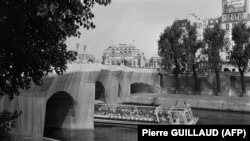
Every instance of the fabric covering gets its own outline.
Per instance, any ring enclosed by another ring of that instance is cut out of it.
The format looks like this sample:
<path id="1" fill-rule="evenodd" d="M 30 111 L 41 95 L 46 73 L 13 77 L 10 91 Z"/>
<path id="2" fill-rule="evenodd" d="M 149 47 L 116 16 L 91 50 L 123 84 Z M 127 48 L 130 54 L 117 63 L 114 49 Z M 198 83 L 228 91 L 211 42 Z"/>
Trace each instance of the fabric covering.
<path id="1" fill-rule="evenodd" d="M 69 112 L 64 118 L 64 122 L 61 128 L 80 129 L 93 129 L 93 121 L 95 93 L 95 83 L 98 81 L 102 83 L 105 89 L 105 93 L 106 103 L 111 104 L 116 104 L 119 95 L 121 97 L 129 96 L 131 83 L 142 82 L 152 85 L 155 85 L 158 78 L 157 71 L 153 70 L 139 69 L 134 69 L 125 67 L 113 66 L 106 66 L 98 64 L 68 64 L 67 72 L 62 75 L 51 74 L 43 79 L 44 84 L 41 86 L 37 86 L 32 84 L 30 89 L 26 90 L 20 90 L 21 92 L 20 96 L 14 98 L 14 100 L 10 101 L 5 96 L 0 98 L 0 111 L 6 110 L 9 111 L 22 110 L 22 115 L 17 120 L 17 125 L 12 131 L 20 135 L 42 137 L 45 123 L 46 107 L 46 103 L 54 93 L 62 92 L 66 93 L 72 97 L 74 103 Z M 58 115 L 50 115 L 52 118 Z"/>

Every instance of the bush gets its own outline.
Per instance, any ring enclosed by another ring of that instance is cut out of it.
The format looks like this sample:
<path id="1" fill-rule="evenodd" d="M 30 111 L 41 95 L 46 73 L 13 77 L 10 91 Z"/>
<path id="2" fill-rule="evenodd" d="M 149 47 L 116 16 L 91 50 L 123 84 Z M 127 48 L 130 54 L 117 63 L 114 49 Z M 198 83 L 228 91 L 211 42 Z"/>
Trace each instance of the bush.
<path id="1" fill-rule="evenodd" d="M 3 141 L 7 140 L 8 135 L 12 128 L 14 128 L 16 124 L 16 119 L 21 115 L 21 111 L 17 112 L 19 111 L 15 111 L 14 113 L 6 111 L 2 111 L 4 112 L 0 113 L 0 140 Z"/>

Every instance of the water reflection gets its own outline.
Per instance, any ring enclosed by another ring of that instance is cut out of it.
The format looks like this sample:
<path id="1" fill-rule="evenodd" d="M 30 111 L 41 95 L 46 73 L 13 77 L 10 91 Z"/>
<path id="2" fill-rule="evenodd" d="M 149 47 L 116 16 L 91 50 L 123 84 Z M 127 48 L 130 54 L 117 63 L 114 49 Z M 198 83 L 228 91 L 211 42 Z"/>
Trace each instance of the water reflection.
<path id="1" fill-rule="evenodd" d="M 70 140 L 79 141 L 137 141 L 137 128 L 116 127 L 98 126 L 97 126 L 96 125 L 95 130 L 65 130 L 50 128 L 46 128 L 45 131 L 44 136 L 49 137 L 60 140 L 65 141 L 72 141 Z"/>
<path id="2" fill-rule="evenodd" d="M 94 141 L 94 131 L 92 130 L 72 130 L 60 129 L 50 128 L 46 128 L 44 134 L 44 136 L 53 138 L 55 139 L 68 141 L 73 140 L 90 141 Z"/>
<path id="3" fill-rule="evenodd" d="M 250 125 L 250 113 L 234 112 L 217 111 L 211 110 L 203 110 L 193 109 L 194 116 L 195 116 L 199 117 L 199 121 L 198 124 L 205 125 Z"/>

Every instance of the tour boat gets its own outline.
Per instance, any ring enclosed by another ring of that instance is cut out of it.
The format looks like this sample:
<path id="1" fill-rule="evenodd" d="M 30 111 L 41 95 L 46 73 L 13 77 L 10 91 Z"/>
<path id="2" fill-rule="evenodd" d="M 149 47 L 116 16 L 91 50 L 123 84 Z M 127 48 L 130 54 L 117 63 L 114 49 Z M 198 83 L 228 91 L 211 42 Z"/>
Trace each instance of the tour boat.
<path id="1" fill-rule="evenodd" d="M 192 113 L 191 107 L 187 105 L 185 106 L 174 106 L 170 107 L 162 105 L 158 107 L 151 106 L 147 106 L 125 105 L 122 104 L 118 105 L 114 105 L 101 103 L 97 103 L 96 105 L 95 103 L 94 120 L 95 124 L 110 125 L 110 124 L 115 125 L 115 124 L 124 125 L 195 125 L 197 122 L 199 118 L 198 117 L 194 117 Z"/>

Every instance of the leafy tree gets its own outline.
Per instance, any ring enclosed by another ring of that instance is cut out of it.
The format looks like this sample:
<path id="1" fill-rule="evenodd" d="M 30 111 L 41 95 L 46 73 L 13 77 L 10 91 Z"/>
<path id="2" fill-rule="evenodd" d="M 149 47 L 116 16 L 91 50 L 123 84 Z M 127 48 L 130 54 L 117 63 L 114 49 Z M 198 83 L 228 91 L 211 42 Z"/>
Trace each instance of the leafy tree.
<path id="1" fill-rule="evenodd" d="M 16 118 L 21 115 L 21 112 L 18 112 L 16 111 L 13 113 L 6 111 L 2 111 L 4 112 L 0 113 L 0 139 L 3 140 L 7 140 L 8 138 L 8 133 L 11 129 L 11 128 L 15 127 L 16 123 L 15 125 L 16 121 Z"/>
<path id="2" fill-rule="evenodd" d="M 231 54 L 231 59 L 230 57 L 231 62 L 234 66 L 238 67 L 239 72 L 241 77 L 241 84 L 242 88 L 241 95 L 242 97 L 246 92 L 245 83 L 244 74 L 247 68 L 248 68 L 248 64 L 250 57 L 250 46 L 249 42 L 250 34 L 250 28 L 245 26 L 247 25 L 244 23 L 237 23 L 239 24 L 235 24 L 232 30 L 232 38 L 235 44 L 232 49 Z"/>
<path id="3" fill-rule="evenodd" d="M 42 78 L 54 71 L 58 74 L 62 74 L 66 69 L 67 61 L 72 61 L 76 59 L 76 52 L 68 51 L 65 41 L 68 37 L 75 36 L 79 37 L 81 33 L 77 30 L 81 27 L 89 29 L 95 27 L 92 21 L 94 16 L 92 9 L 95 4 L 105 5 L 110 4 L 111 0 L 35 0 L 1 0 L 0 3 L 0 96 L 7 95 L 10 99 L 19 94 L 19 89 L 28 89 L 30 86 L 32 81 L 38 85 L 42 85 Z"/>
<path id="4" fill-rule="evenodd" d="M 183 46 L 181 40 L 182 40 L 183 30 L 178 21 L 175 21 L 172 25 L 172 26 L 167 27 L 164 31 L 160 36 L 160 38 L 158 42 L 158 53 L 161 58 L 162 56 L 162 61 L 161 65 L 164 66 L 162 67 L 168 71 L 170 69 L 174 66 L 174 70 L 173 71 L 175 75 L 175 79 L 176 85 L 175 83 L 176 93 L 180 93 L 180 86 L 179 79 L 179 75 L 181 72 L 182 67 L 183 63 Z"/>
<path id="5" fill-rule="evenodd" d="M 78 29 L 82 26 L 87 29 L 96 27 L 95 26 L 92 21 L 94 15 L 91 10 L 96 2 L 97 3 L 104 5 L 110 4 L 110 0 L 85 0 L 81 2 L 80 0 L 20 0 L 16 1 L 10 0 L 1 0 L 0 3 L 1 7 L 0 8 L 1 13 L 0 18 L 0 43 L 1 47 L 0 56 L 0 95 L 8 94 L 10 98 L 13 98 L 14 94 L 18 94 L 19 88 L 24 89 L 29 88 L 31 80 L 38 85 L 42 84 L 41 78 L 54 71 L 58 74 L 62 74 L 66 69 L 66 63 L 75 59 L 76 52 L 68 51 L 65 43 L 66 37 L 76 36 L 80 36 Z"/>
<path id="6" fill-rule="evenodd" d="M 189 22 L 187 22 L 186 27 L 186 34 L 184 34 L 183 39 L 183 43 L 185 51 L 185 59 L 187 66 L 189 66 L 191 69 L 193 73 L 194 85 L 194 90 L 197 94 L 198 90 L 197 87 L 199 84 L 198 85 L 197 72 L 197 59 L 196 55 L 197 51 L 203 47 L 203 43 L 202 41 L 197 39 L 198 38 L 197 34 L 198 35 L 196 28 L 196 25 L 193 25 Z"/>
<path id="7" fill-rule="evenodd" d="M 225 31 L 221 28 L 219 24 L 217 24 L 212 28 L 206 28 L 204 34 L 204 40 L 207 45 L 204 49 L 203 52 L 207 57 L 208 65 L 210 69 L 214 71 L 216 78 L 216 86 L 217 86 L 216 90 L 214 94 L 218 96 L 221 90 L 220 87 L 220 74 L 219 76 L 221 64 L 221 60 L 220 53 L 222 49 L 223 51 L 224 41 Z"/>

